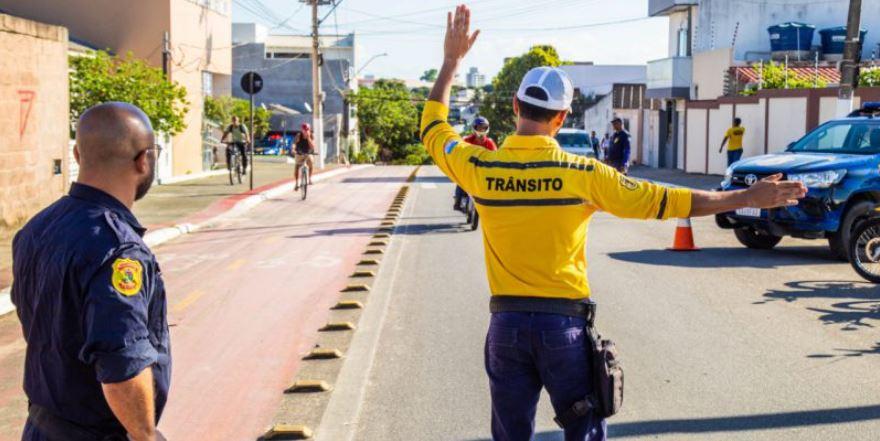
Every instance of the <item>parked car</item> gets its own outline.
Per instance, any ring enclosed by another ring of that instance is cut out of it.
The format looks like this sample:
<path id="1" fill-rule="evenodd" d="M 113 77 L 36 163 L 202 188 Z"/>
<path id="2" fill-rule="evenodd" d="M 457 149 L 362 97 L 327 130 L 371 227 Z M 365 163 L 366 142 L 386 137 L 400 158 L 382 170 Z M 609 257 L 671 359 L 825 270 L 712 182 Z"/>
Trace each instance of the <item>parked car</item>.
<path id="1" fill-rule="evenodd" d="M 292 134 L 284 133 L 277 131 L 271 131 L 265 136 L 256 142 L 255 144 L 254 154 L 261 155 L 273 155 L 277 156 L 289 154 L 292 143 L 294 138 Z"/>
<path id="2" fill-rule="evenodd" d="M 590 139 L 588 133 L 584 130 L 568 128 L 563 128 L 556 134 L 556 139 L 562 149 L 568 152 L 583 156 L 596 157 L 590 144 Z"/>
<path id="3" fill-rule="evenodd" d="M 795 206 L 765 210 L 747 208 L 717 215 L 716 222 L 721 228 L 732 229 L 740 242 L 749 248 L 772 249 L 785 236 L 809 239 L 828 239 L 831 250 L 841 259 L 846 259 L 849 240 L 854 226 L 880 202 L 880 117 L 880 103 L 866 103 L 847 117 L 826 122 L 789 145 L 785 152 L 747 158 L 733 164 L 727 170 L 720 190 L 727 191 L 746 188 L 766 176 L 782 173 L 785 179 L 803 182 L 808 189 L 807 196 Z"/>

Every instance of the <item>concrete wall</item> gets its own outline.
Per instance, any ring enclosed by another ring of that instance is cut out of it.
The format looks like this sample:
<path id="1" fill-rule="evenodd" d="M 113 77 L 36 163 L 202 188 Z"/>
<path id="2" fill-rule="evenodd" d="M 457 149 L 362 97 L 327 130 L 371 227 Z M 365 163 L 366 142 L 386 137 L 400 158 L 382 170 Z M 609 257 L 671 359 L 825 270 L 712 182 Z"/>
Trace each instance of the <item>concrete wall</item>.
<path id="1" fill-rule="evenodd" d="M 697 53 L 693 55 L 693 62 L 692 67 L 693 77 L 693 90 L 692 95 L 697 99 L 710 99 L 715 98 L 724 94 L 724 86 L 727 71 L 732 64 L 732 50 L 728 48 L 723 48 L 710 51 Z"/>
<path id="2" fill-rule="evenodd" d="M 687 12 L 676 12 L 669 15 L 668 52 L 668 56 L 671 57 L 678 56 L 679 52 L 679 30 L 688 28 L 687 20 L 688 16 Z"/>
<path id="3" fill-rule="evenodd" d="M 643 65 L 607 65 L 576 64 L 560 66 L 571 78 L 574 87 L 580 89 L 581 93 L 588 96 L 592 94 L 599 95 L 610 93 L 615 83 L 624 83 L 645 84 L 647 79 L 647 67 Z"/>
<path id="4" fill-rule="evenodd" d="M 11 230 L 17 228 L 38 211 L 62 195 L 66 189 L 67 153 L 69 134 L 69 107 L 67 54 L 68 38 L 67 29 L 0 14 L 0 57 L 6 61 L 0 72 L 0 230 Z"/>
<path id="5" fill-rule="evenodd" d="M 688 172 L 722 174 L 727 166 L 725 153 L 718 154 L 720 143 L 734 116 L 742 119 L 746 131 L 744 139 L 744 157 L 784 151 L 791 142 L 795 141 L 820 124 L 836 117 L 837 88 L 821 89 L 764 90 L 752 97 L 723 97 L 716 100 L 691 101 L 687 103 L 686 142 L 686 168 Z M 863 100 L 880 101 L 880 88 L 863 88 L 857 90 L 854 107 L 858 107 Z"/>
<path id="6" fill-rule="evenodd" d="M 770 52 L 770 43 L 767 27 L 789 21 L 800 21 L 816 26 L 818 32 L 812 44 L 819 44 L 818 30 L 822 28 L 845 25 L 847 13 L 847 2 L 806 2 L 802 0 L 753 0 L 749 1 L 713 0 L 701 0 L 697 8 L 698 28 L 695 34 L 695 52 L 734 47 L 734 60 L 745 60 L 748 51 L 757 51 Z M 862 27 L 869 30 L 863 49 L 863 58 L 869 58 L 872 50 L 876 49 L 880 38 L 880 1 L 864 1 L 862 5 Z M 732 44 L 736 31 L 736 44 Z"/>
<path id="7" fill-rule="evenodd" d="M 67 27 L 71 37 L 83 40 L 99 48 L 105 48 L 118 54 L 131 53 L 157 67 L 162 66 L 162 48 L 164 33 L 169 32 L 172 57 L 170 65 L 170 78 L 187 88 L 190 103 L 186 130 L 173 138 L 173 175 L 180 175 L 202 171 L 202 70 L 217 74 L 214 79 L 216 91 L 228 91 L 229 87 L 225 84 L 231 71 L 231 21 L 229 16 L 187 0 L 3 0 L 0 7 L 10 13 L 31 19 Z"/>

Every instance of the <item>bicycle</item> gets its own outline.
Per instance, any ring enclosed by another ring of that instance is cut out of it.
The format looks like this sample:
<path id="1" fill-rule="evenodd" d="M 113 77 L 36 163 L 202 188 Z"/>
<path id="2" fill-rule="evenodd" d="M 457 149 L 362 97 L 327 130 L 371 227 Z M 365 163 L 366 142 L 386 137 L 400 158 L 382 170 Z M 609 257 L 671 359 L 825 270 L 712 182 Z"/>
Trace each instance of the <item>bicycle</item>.
<path id="1" fill-rule="evenodd" d="M 876 284 L 880 284 L 880 207 L 872 212 L 870 217 L 858 223 L 853 230 L 848 248 L 850 263 L 853 269 L 863 278 L 868 281 Z"/>
<path id="2" fill-rule="evenodd" d="M 301 193 L 301 199 L 304 200 L 307 198 L 308 189 L 310 178 L 310 170 L 308 166 L 308 161 L 303 161 L 300 170 L 300 181 L 299 186 Z M 308 155 L 312 156 L 316 156 L 316 153 L 309 153 Z"/>
<path id="3" fill-rule="evenodd" d="M 240 185 L 242 182 L 242 177 L 244 173 L 242 160 L 240 152 L 235 143 L 226 143 L 227 153 L 227 167 L 229 171 L 229 184 L 234 186 L 236 178 Z"/>
<path id="4" fill-rule="evenodd" d="M 473 199 L 470 195 L 465 195 L 464 200 L 464 206 L 462 211 L 466 214 L 466 225 L 470 225 L 470 230 L 473 231 L 478 228 L 479 220 L 479 213 L 477 212 L 475 203 Z"/>

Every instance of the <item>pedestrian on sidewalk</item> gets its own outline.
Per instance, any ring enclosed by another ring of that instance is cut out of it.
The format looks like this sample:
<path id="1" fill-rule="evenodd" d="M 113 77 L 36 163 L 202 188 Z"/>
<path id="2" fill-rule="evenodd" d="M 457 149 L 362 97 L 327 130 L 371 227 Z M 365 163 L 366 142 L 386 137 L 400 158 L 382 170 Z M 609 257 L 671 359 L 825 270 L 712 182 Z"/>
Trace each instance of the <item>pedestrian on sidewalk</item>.
<path id="1" fill-rule="evenodd" d="M 234 148 L 238 150 L 242 160 L 243 172 L 247 170 L 248 164 L 248 157 L 246 153 L 246 147 L 250 139 L 249 131 L 246 125 L 240 123 L 238 116 L 233 116 L 231 124 L 224 130 L 221 139 L 221 143 L 225 143 L 228 137 L 231 136 L 231 143 L 227 143 L 226 156 L 227 165 L 231 163 L 231 158 L 232 152 L 229 148 Z"/>
<path id="2" fill-rule="evenodd" d="M 647 219 L 686 218 L 730 211 L 740 207 L 766 208 L 794 204 L 807 192 L 801 183 L 779 181 L 781 176 L 773 176 L 739 192 L 710 192 L 661 186 L 650 182 L 632 180 L 595 159 L 566 153 L 554 139 L 571 110 L 573 87 L 565 71 L 551 67 L 536 67 L 525 74 L 513 101 L 517 133 L 507 137 L 500 149 L 494 152 L 466 143 L 447 121 L 451 88 L 458 68 L 480 32 L 470 33 L 470 10 L 464 5 L 448 16 L 443 63 L 422 114 L 420 137 L 440 170 L 474 197 L 482 222 L 489 284 L 492 295 L 490 323 L 485 345 L 485 363 L 492 400 L 492 433 L 494 441 L 531 440 L 541 388 L 546 388 L 558 417 L 575 414 L 573 418 L 563 418 L 566 441 L 607 439 L 605 419 L 588 407 L 574 406 L 597 392 L 590 375 L 592 353 L 586 345 L 590 291 L 586 275 L 585 243 L 588 220 L 598 208 L 620 217 Z"/>
<path id="3" fill-rule="evenodd" d="M 591 131 L 590 139 L 590 143 L 594 153 L 595 158 L 601 160 L 600 153 L 600 142 L 596 135 L 596 131 Z"/>
<path id="4" fill-rule="evenodd" d="M 601 140 L 600 145 L 602 156 L 601 161 L 607 161 L 608 151 L 610 147 L 610 135 L 606 132 Z"/>
<path id="5" fill-rule="evenodd" d="M 312 185 L 312 176 L 315 171 L 312 156 L 315 152 L 315 148 L 313 136 L 310 124 L 302 123 L 300 132 L 296 134 L 294 141 L 295 175 L 295 191 L 299 191 L 300 179 L 300 173 L 303 163 L 307 165 L 310 171 L 308 176 L 309 180 L 309 185 Z"/>
<path id="6" fill-rule="evenodd" d="M 623 127 L 622 121 L 619 117 L 615 117 L 612 121 L 612 125 L 614 132 L 610 139 L 608 152 L 606 156 L 606 163 L 610 166 L 616 169 L 619 173 L 627 174 L 630 158 L 630 135 Z"/>
<path id="7" fill-rule="evenodd" d="M 727 163 L 728 167 L 741 159 L 743 151 L 743 137 L 745 129 L 742 125 L 742 119 L 737 117 L 733 121 L 733 126 L 729 128 L 726 132 L 719 149 L 719 153 L 721 153 L 726 143 L 728 147 L 727 156 Z"/>
<path id="8" fill-rule="evenodd" d="M 131 212 L 133 202 L 142 198 L 151 187 L 159 151 L 149 119 L 139 108 L 125 103 L 104 103 L 86 110 L 78 122 L 74 154 L 81 169 L 68 194 L 35 215 L 13 239 L 14 279 L 11 294 L 27 345 L 24 372 L 24 388 L 29 402 L 28 417 L 22 438 L 26 441 L 63 440 L 127 440 L 150 441 L 164 438 L 155 430 L 169 394 L 171 358 L 164 286 L 155 256 L 142 240 L 145 230 Z"/>

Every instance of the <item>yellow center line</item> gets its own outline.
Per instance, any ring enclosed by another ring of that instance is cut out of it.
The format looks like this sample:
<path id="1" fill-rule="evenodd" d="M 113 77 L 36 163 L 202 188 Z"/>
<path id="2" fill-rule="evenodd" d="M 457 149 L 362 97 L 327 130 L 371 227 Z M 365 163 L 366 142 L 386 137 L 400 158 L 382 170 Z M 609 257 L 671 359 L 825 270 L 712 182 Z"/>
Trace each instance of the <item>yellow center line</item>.
<path id="1" fill-rule="evenodd" d="M 172 307 L 172 311 L 176 313 L 182 311 L 198 300 L 200 298 L 205 295 L 205 292 L 201 290 L 196 290 L 191 292 L 179 302 Z"/>
<path id="2" fill-rule="evenodd" d="M 238 259 L 236 260 L 226 267 L 227 270 L 235 270 L 239 268 L 245 264 L 247 260 L 243 259 Z"/>

